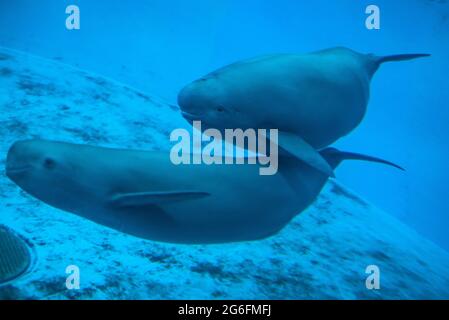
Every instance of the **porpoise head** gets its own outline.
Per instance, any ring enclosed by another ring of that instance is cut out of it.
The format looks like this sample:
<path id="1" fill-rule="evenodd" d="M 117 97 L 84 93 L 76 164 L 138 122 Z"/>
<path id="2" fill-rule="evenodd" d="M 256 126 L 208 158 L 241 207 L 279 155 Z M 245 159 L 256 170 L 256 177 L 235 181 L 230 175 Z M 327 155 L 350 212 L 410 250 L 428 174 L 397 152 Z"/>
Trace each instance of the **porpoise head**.
<path id="1" fill-rule="evenodd" d="M 111 196 L 120 196 L 122 192 L 126 194 L 127 181 L 132 181 L 137 186 L 142 182 L 140 177 L 128 179 L 126 177 L 114 176 L 114 172 L 120 175 L 122 169 L 127 167 L 127 162 L 122 166 L 114 150 L 90 146 L 59 142 L 38 140 L 27 140 L 14 143 L 8 151 L 6 166 L 6 173 L 9 178 L 25 191 L 34 197 L 56 208 L 73 213 L 103 225 L 147 239 L 162 239 L 171 222 L 160 207 L 154 206 L 141 206 L 129 205 L 129 198 L 123 200 L 119 197 L 114 197 L 111 202 Z"/>
<path id="2" fill-rule="evenodd" d="M 35 197 L 51 205 L 64 210 L 73 211 L 75 206 L 79 206 L 81 194 L 81 190 L 85 193 L 86 187 L 79 175 L 83 170 L 79 165 L 84 161 L 76 161 L 84 155 L 78 152 L 68 144 L 48 141 L 36 140 L 17 141 L 11 146 L 8 152 L 6 164 L 6 175 L 21 188 Z"/>
<path id="3" fill-rule="evenodd" d="M 226 91 L 215 74 L 210 74 L 185 86 L 178 95 L 178 104 L 181 109 L 182 114 L 185 119 L 191 123 L 194 121 L 201 121 L 206 127 L 220 129 L 224 129 L 228 127 L 226 124 L 233 123 L 235 128 L 236 122 L 243 117 L 228 99 Z"/>

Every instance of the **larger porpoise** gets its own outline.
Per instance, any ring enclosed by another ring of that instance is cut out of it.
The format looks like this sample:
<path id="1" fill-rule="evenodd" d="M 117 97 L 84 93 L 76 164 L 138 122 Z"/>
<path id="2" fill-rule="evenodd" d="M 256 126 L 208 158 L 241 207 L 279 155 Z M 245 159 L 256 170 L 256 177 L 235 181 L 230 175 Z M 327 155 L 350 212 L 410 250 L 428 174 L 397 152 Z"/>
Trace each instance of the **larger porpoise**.
<path id="1" fill-rule="evenodd" d="M 200 120 L 204 126 L 221 130 L 228 128 L 280 129 L 279 143 L 282 148 L 318 169 L 328 174 L 332 174 L 330 168 L 315 150 L 328 146 L 357 127 L 362 120 L 366 112 L 370 94 L 370 83 L 373 76 L 383 62 L 408 60 L 428 56 L 428 54 L 406 54 L 387 56 L 378 56 L 371 54 L 362 54 L 343 47 L 337 47 L 307 54 L 273 54 L 235 63 L 208 74 L 183 88 L 178 95 L 178 103 L 185 118 L 190 121 Z"/>
<path id="2" fill-rule="evenodd" d="M 220 243 L 261 239 L 277 233 L 294 217 L 305 209 L 314 201 L 328 179 L 326 175 L 314 169 L 293 157 L 280 158 L 281 167 L 277 175 L 267 176 L 259 175 L 259 165 L 173 165 L 167 152 L 139 151 L 114 149 L 40 140 L 27 140 L 14 143 L 7 154 L 6 175 L 29 194 L 52 206 L 75 214 L 116 230 L 145 239 L 175 243 Z M 341 152 L 335 149 L 325 149 L 321 153 L 334 169 L 343 159 L 358 159 L 392 164 L 383 160 L 357 154 Z"/>

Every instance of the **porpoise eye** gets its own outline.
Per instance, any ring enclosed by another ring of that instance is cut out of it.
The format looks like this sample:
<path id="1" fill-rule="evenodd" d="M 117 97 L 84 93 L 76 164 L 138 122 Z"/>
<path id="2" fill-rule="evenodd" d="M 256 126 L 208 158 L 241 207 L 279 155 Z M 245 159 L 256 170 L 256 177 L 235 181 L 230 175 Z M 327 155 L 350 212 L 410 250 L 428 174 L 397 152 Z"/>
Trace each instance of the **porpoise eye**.
<path id="1" fill-rule="evenodd" d="M 222 106 L 218 106 L 217 109 L 218 112 L 224 112 L 224 108 Z"/>
<path id="2" fill-rule="evenodd" d="M 53 169 L 56 165 L 56 161 L 54 159 L 50 158 L 45 158 L 43 164 L 45 168 L 49 169 Z"/>

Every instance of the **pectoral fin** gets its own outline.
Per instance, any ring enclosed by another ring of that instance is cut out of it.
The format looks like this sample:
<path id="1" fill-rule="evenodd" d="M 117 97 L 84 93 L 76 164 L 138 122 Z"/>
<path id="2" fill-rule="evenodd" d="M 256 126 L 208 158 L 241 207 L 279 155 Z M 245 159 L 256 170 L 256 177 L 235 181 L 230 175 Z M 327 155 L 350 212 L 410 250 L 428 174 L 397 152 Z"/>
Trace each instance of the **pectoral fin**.
<path id="1" fill-rule="evenodd" d="M 167 203 L 197 199 L 205 197 L 210 196 L 210 194 L 206 192 L 190 191 L 174 191 L 172 192 L 149 192 L 129 193 L 125 193 L 114 195 L 110 200 L 111 203 L 116 206 L 127 207 L 132 207 L 152 205 L 157 205 Z"/>
<path id="2" fill-rule="evenodd" d="M 333 177 L 335 176 L 332 168 L 328 162 L 323 158 L 321 154 L 308 143 L 303 139 L 300 136 L 285 132 L 279 131 L 278 133 L 279 137 L 278 142 L 279 147 L 286 151 L 307 164 L 312 167 L 320 171 L 329 176 Z"/>

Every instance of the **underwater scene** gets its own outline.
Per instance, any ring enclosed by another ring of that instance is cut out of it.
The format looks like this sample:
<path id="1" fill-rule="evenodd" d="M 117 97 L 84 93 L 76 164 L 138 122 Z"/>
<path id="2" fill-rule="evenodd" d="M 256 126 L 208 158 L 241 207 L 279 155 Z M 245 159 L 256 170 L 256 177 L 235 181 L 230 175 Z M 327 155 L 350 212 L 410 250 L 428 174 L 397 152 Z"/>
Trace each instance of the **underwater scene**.
<path id="1" fill-rule="evenodd" d="M 449 287 L 448 144 L 449 2 L 444 0 L 322 0 L 312 1 L 274 0 L 144 0 L 138 1 L 102 0 L 0 0 L 0 300 L 98 300 L 219 300 L 223 299 L 266 300 L 346 300 L 449 299 Z"/>

